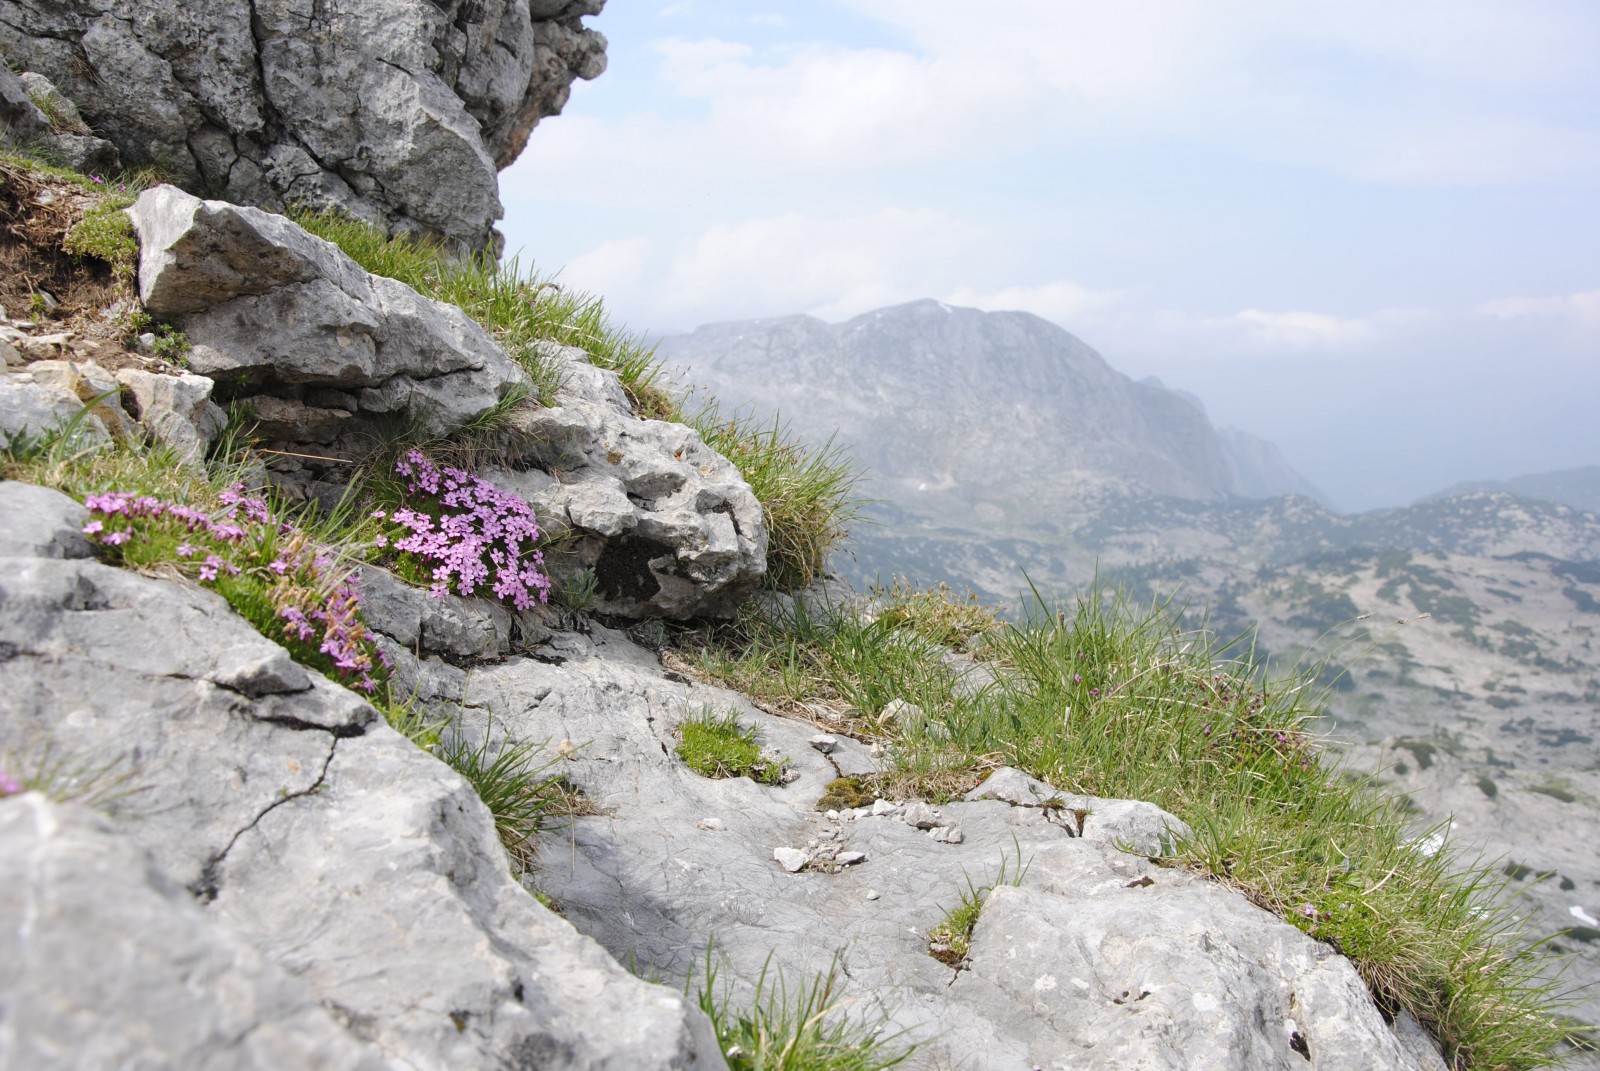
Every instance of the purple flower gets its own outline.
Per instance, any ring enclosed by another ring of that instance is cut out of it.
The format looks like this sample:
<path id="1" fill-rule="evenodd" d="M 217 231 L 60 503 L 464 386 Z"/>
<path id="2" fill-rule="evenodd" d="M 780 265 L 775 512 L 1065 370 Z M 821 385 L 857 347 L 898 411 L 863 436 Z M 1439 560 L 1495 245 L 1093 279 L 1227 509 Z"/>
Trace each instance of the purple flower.
<path id="1" fill-rule="evenodd" d="M 288 563 L 281 558 L 277 558 L 268 564 L 268 569 L 275 574 L 281 576 L 287 573 L 290 567 Z"/>
<path id="2" fill-rule="evenodd" d="M 24 790 L 19 781 L 3 770 L 0 770 L 0 797 L 19 794 Z"/>
<path id="3" fill-rule="evenodd" d="M 85 535 L 93 535 L 103 530 L 103 523 L 99 520 L 91 520 L 83 526 L 81 531 Z"/>
<path id="4" fill-rule="evenodd" d="M 114 531 L 105 533 L 103 537 L 104 542 L 111 545 L 120 545 L 127 542 L 130 538 L 130 534 L 126 531 Z"/>

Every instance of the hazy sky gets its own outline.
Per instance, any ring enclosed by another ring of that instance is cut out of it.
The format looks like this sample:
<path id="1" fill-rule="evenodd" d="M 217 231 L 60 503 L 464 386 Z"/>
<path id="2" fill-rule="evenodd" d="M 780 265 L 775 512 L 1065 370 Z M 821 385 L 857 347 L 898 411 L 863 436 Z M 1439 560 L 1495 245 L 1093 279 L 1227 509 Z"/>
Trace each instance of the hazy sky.
<path id="1" fill-rule="evenodd" d="M 807 312 L 831 320 L 922 296 L 991 309 L 1025 309 L 1064 325 L 1133 377 L 1153 374 L 1204 399 L 1214 420 L 1278 442 L 1291 462 L 1347 509 L 1399 503 L 1454 482 L 1600 462 L 1600 3 L 1533 0 L 1016 0 L 996 6 L 941 0 L 613 0 L 591 24 L 610 38 L 608 73 L 576 86 L 564 114 L 539 125 L 524 156 L 501 176 L 508 247 L 573 286 L 603 294 L 615 316 L 633 328 L 666 335 L 709 322 Z"/>

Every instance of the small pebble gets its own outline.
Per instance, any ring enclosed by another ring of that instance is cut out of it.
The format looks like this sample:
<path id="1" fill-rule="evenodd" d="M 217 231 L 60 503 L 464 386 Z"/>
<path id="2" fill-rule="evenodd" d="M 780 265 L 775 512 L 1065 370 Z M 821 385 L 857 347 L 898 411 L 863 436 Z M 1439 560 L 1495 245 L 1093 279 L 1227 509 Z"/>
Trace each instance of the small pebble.
<path id="1" fill-rule="evenodd" d="M 837 737 L 826 734 L 819 734 L 810 738 L 809 743 L 815 749 L 824 754 L 829 754 L 837 749 L 839 742 Z"/>
<path id="2" fill-rule="evenodd" d="M 840 812 L 834 809 L 830 809 L 825 812 L 825 817 L 831 821 L 838 821 L 840 818 Z"/>
<path id="3" fill-rule="evenodd" d="M 900 805 L 891 802 L 883 799 L 876 799 L 873 804 L 870 811 L 871 815 L 876 816 L 886 816 L 899 814 L 902 809 Z"/>
<path id="4" fill-rule="evenodd" d="M 804 868 L 809 859 L 808 854 L 802 850 L 786 847 L 779 847 L 774 850 L 773 857 L 787 871 L 792 873 L 797 872 Z"/>
<path id="5" fill-rule="evenodd" d="M 841 851 L 835 857 L 836 861 L 842 865 L 848 866 L 858 864 L 866 861 L 867 857 L 866 853 L 862 851 Z"/>
<path id="6" fill-rule="evenodd" d="M 865 894 L 865 898 L 870 901 L 878 900 L 880 895 L 878 891 L 874 889 L 868 889 Z"/>
<path id="7" fill-rule="evenodd" d="M 725 824 L 720 818 L 712 817 L 708 817 L 697 822 L 696 827 L 700 829 L 711 831 L 723 831 L 727 828 Z"/>

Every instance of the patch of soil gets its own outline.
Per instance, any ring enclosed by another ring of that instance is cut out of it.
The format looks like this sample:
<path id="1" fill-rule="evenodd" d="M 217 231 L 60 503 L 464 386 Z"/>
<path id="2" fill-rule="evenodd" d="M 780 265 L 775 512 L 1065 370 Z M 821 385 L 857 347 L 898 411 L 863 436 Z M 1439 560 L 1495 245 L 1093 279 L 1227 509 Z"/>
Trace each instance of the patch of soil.
<path id="1" fill-rule="evenodd" d="M 67 234 L 101 199 L 69 181 L 54 178 L 0 160 L 0 304 L 11 319 L 35 321 L 38 334 L 71 330 L 75 335 L 73 347 L 78 358 L 94 360 L 108 369 L 143 363 L 123 346 L 128 324 L 112 307 L 133 308 L 137 303 L 132 284 L 117 280 L 110 266 L 97 259 L 69 254 L 62 247 Z M 48 312 L 41 310 L 35 297 L 45 292 L 58 303 Z"/>

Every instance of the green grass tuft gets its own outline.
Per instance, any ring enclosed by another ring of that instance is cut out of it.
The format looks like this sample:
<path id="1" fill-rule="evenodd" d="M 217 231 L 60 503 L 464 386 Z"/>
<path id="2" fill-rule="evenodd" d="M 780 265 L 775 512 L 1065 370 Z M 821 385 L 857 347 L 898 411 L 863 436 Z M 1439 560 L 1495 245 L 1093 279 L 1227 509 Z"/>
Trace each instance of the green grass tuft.
<path id="1" fill-rule="evenodd" d="M 885 1071 L 906 1062 L 916 1047 L 900 1043 L 900 1034 L 885 1034 L 886 1024 L 848 1017 L 837 962 L 829 972 L 791 990 L 780 973 L 773 979 L 770 959 L 760 972 L 749 1009 L 734 1011 L 732 995 L 717 987 L 717 973 L 708 947 L 704 974 L 698 994 L 698 1004 L 711 1020 L 731 1071 Z"/>
<path id="2" fill-rule="evenodd" d="M 679 729 L 680 740 L 676 747 L 677 754 L 691 769 L 711 778 L 748 777 L 760 783 L 775 785 L 782 784 L 786 760 L 766 758 L 756 741 L 754 730 L 742 725 L 733 711 L 719 713 L 708 707 L 683 722 Z"/>
<path id="3" fill-rule="evenodd" d="M 801 445 L 777 419 L 766 425 L 744 416 L 724 418 L 713 403 L 687 421 L 709 445 L 732 461 L 762 504 L 769 535 L 766 585 L 775 591 L 801 590 L 824 573 L 828 556 L 857 515 L 858 505 L 852 495 L 859 475 L 842 451 L 830 441 L 819 448 Z"/>
<path id="4" fill-rule="evenodd" d="M 560 755 L 545 760 L 541 756 L 547 742 L 511 741 L 508 737 L 492 747 L 488 729 L 475 744 L 458 732 L 448 737 L 437 749 L 438 757 L 468 781 L 493 816 L 498 834 L 516 872 L 531 870 L 537 850 L 536 836 L 551 815 L 572 813 L 570 798 L 573 791 L 559 778 L 548 773 L 562 762 Z"/>

